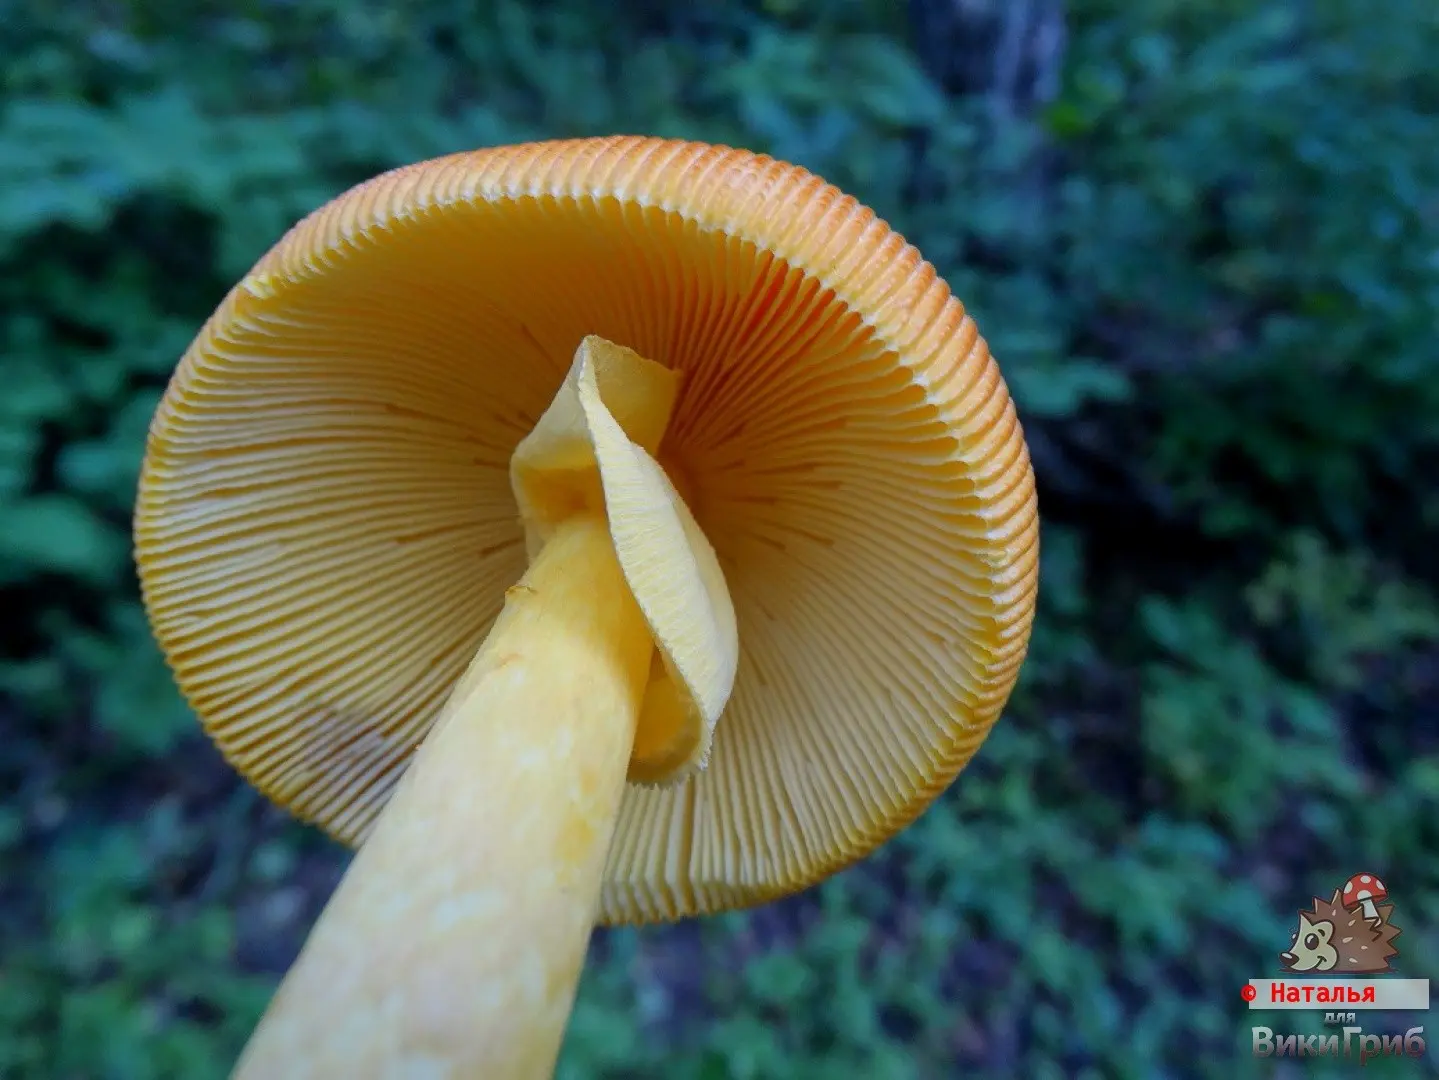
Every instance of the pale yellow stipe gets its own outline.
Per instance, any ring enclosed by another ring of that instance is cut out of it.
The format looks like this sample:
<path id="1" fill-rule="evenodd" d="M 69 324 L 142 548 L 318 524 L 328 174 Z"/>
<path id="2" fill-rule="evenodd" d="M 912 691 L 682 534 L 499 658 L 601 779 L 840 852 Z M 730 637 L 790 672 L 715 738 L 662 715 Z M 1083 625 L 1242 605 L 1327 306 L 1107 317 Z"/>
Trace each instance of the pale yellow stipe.
<path id="1" fill-rule="evenodd" d="M 312 932 L 235 1070 L 239 1080 L 359 1080 L 388 1078 L 530 1080 L 550 1075 L 558 1053 L 597 909 L 642 705 L 649 706 L 657 643 L 670 674 L 651 728 L 655 745 L 693 747 L 670 764 L 696 764 L 727 698 L 737 656 L 733 613 L 712 551 L 653 458 L 674 403 L 675 373 L 598 338 L 586 338 L 555 401 L 513 455 L 511 475 L 533 556 L 530 570 L 507 594 L 504 609 Z M 697 691 L 680 677 L 698 672 Z"/>
<path id="2" fill-rule="evenodd" d="M 533 1080 L 551 1075 L 597 908 L 602 873 L 623 789 L 637 712 L 653 646 L 645 622 L 622 577 L 602 518 L 586 515 L 559 526 L 521 584 L 512 589 L 496 626 L 354 860 L 261 1022 L 234 1074 L 238 1080 Z"/>

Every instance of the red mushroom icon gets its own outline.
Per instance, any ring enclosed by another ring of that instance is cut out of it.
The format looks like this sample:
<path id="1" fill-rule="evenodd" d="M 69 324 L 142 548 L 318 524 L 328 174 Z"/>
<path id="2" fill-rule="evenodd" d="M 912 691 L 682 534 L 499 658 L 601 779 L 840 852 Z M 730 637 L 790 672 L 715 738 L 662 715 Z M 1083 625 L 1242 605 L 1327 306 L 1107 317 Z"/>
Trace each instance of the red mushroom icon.
<path id="1" fill-rule="evenodd" d="M 1355 874 L 1344 885 L 1342 901 L 1345 907 L 1351 910 L 1357 905 L 1362 907 L 1365 919 L 1382 919 L 1376 905 L 1386 899 L 1388 895 L 1386 887 L 1377 876 L 1370 874 Z"/>

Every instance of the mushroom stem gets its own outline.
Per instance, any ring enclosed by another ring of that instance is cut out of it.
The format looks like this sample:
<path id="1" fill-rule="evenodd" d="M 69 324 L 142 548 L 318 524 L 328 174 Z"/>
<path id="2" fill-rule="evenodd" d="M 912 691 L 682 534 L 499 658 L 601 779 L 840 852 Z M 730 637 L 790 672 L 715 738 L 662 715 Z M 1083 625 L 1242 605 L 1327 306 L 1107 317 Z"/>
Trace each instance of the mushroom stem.
<path id="1" fill-rule="evenodd" d="M 286 1078 L 477 1077 L 511 1080 L 548 1077 L 554 1068 L 590 936 L 654 644 L 620 568 L 603 514 L 585 513 L 565 522 L 549 537 L 520 584 L 508 590 L 504 609 L 322 915 L 243 1054 L 234 1075 L 245 1080 Z"/>

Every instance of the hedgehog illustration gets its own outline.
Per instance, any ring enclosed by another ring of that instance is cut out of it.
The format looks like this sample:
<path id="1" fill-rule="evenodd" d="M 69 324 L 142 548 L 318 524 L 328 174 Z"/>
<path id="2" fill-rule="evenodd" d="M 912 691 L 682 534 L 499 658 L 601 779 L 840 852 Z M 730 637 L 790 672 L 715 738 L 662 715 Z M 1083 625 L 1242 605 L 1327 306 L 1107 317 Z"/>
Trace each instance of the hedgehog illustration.
<path id="1" fill-rule="evenodd" d="M 1279 956 L 1283 970 L 1291 972 L 1335 972 L 1341 974 L 1369 974 L 1388 971 L 1391 958 L 1398 954 L 1392 942 L 1402 932 L 1389 921 L 1394 905 L 1375 908 L 1377 917 L 1367 917 L 1364 908 L 1357 904 L 1352 912 L 1344 907 L 1341 890 L 1336 890 L 1329 901 L 1316 897 L 1312 908 L 1298 912 L 1298 925 L 1289 949 Z"/>

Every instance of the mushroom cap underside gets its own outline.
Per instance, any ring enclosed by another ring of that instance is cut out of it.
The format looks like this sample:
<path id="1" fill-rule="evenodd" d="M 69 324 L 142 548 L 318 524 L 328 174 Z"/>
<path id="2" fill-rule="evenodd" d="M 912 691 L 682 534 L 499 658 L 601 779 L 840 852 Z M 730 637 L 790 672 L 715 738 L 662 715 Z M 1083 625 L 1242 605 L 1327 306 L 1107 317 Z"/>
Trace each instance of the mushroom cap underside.
<path id="1" fill-rule="evenodd" d="M 657 921 L 750 904 L 797 890 L 856 860 L 916 817 L 972 757 L 1008 698 L 1027 647 L 1038 577 L 1037 508 L 1030 460 L 1008 391 L 975 325 L 928 263 L 870 211 L 802 169 L 740 150 L 647 138 L 617 137 L 497 147 L 401 168 L 351 190 L 295 226 L 230 293 L 182 358 L 151 426 L 135 517 L 137 563 L 149 619 L 183 692 L 225 757 L 270 798 L 349 844 L 360 843 L 526 566 L 524 537 L 509 479 L 510 455 L 552 401 L 581 339 L 596 334 L 680 372 L 682 390 L 658 457 L 714 548 L 730 591 L 739 628 L 740 666 L 707 769 L 673 787 L 628 787 L 605 874 L 601 922 Z"/>

